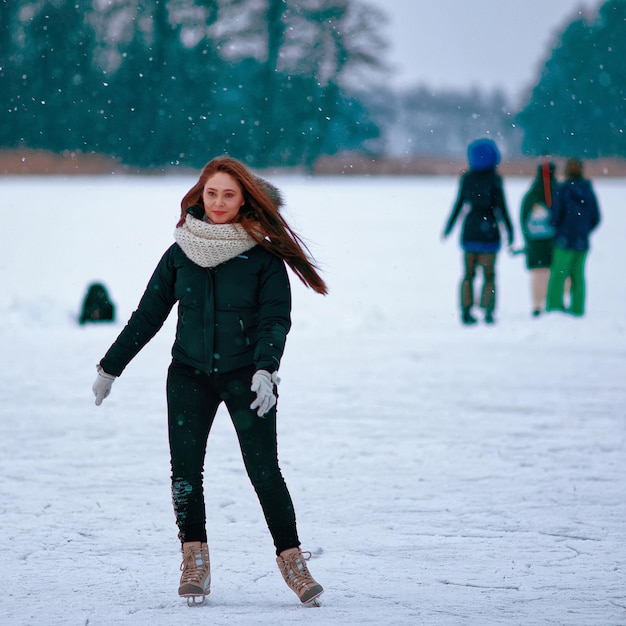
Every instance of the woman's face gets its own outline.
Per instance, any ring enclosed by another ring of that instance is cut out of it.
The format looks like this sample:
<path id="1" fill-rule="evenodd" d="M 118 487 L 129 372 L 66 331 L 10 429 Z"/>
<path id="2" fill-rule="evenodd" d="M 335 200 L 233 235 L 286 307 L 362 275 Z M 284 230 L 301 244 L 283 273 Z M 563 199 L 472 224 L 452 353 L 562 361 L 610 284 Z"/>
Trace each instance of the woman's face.
<path id="1" fill-rule="evenodd" d="M 211 222 L 217 224 L 225 224 L 233 222 L 237 218 L 239 210 L 245 201 L 242 191 L 237 181 L 230 175 L 224 172 L 217 172 L 207 179 L 203 189 L 203 200 L 205 213 Z"/>

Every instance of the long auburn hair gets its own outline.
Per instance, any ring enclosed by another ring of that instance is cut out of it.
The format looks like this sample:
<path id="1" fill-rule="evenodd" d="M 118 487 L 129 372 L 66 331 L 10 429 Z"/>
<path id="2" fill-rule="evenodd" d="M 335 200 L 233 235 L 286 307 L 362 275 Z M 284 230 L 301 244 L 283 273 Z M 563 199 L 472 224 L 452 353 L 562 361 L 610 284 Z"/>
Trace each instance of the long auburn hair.
<path id="1" fill-rule="evenodd" d="M 204 166 L 197 182 L 185 195 L 181 202 L 181 215 L 176 227 L 181 227 L 185 222 L 188 208 L 198 205 L 204 208 L 203 191 L 207 180 L 217 172 L 227 173 L 236 180 L 240 186 L 245 200 L 239 211 L 237 221 L 256 242 L 276 256 L 285 261 L 303 283 L 318 293 L 325 295 L 328 291 L 325 283 L 319 274 L 317 265 L 304 242 L 290 227 L 279 212 L 281 202 L 279 193 L 276 189 L 276 198 L 272 198 L 268 191 L 272 186 L 250 172 L 244 164 L 234 158 L 226 156 L 218 156 Z"/>

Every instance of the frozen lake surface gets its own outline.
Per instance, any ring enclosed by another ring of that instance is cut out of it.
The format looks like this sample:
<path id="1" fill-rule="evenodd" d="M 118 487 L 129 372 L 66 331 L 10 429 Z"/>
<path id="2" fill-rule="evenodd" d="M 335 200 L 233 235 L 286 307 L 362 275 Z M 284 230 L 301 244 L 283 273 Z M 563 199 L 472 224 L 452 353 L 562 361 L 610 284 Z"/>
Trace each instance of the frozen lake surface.
<path id="1" fill-rule="evenodd" d="M 303 549 L 312 551 L 311 572 L 326 588 L 321 609 L 303 609 L 280 577 L 262 513 L 245 473 L 228 415 L 221 409 L 208 444 L 205 484 L 213 584 L 206 606 L 189 609 L 177 595 L 180 554 L 170 495 L 164 387 L 175 315 L 126 370 L 101 408 L 95 407 L 91 390 L 96 364 L 134 309 L 159 258 L 171 242 L 181 198 L 195 180 L 183 177 L 3 178 L 1 185 L 0 302 L 2 359 L 0 367 L 0 625 L 155 626 L 287 624 L 350 625 L 626 625 L 626 245 L 626 180 L 595 180 L 603 217 L 587 262 L 587 316 L 578 320 L 558 314 L 532 319 L 528 276 L 521 256 L 499 255 L 497 325 L 465 328 L 458 323 L 457 297 L 461 266 L 457 231 L 444 245 L 439 238 L 456 193 L 456 178 L 275 178 L 287 201 L 286 216 L 307 240 L 331 288 L 327 298 L 306 291 L 292 275 L 294 297 L 293 324 L 280 372 L 279 446 L 281 465 L 296 507 Z M 82 328 L 75 322 L 89 281 L 105 281 L 118 308 L 117 324 Z M 505 188 L 519 244 L 518 206 L 530 179 L 506 179 Z"/>

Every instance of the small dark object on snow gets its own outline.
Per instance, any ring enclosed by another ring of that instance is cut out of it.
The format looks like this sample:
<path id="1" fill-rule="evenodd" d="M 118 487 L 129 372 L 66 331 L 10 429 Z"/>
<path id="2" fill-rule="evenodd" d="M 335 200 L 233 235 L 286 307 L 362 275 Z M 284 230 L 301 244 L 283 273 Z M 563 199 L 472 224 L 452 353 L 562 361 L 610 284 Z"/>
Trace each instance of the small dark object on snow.
<path id="1" fill-rule="evenodd" d="M 113 322 L 115 318 L 115 306 L 110 300 L 109 296 L 105 287 L 100 283 L 92 283 L 89 287 L 83 303 L 82 311 L 80 319 L 80 324 L 91 322 Z"/>

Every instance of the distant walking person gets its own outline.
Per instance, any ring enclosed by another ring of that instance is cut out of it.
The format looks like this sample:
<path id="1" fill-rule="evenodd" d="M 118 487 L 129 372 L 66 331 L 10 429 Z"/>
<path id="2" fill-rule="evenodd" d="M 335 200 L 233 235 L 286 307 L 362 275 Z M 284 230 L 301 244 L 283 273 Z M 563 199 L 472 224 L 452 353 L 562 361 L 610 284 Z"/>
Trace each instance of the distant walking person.
<path id="1" fill-rule="evenodd" d="M 521 205 L 520 218 L 521 229 L 525 244 L 524 249 L 526 265 L 530 272 L 531 280 L 532 312 L 533 316 L 539 316 L 545 308 L 554 241 L 554 228 L 552 224 L 552 204 L 558 182 L 555 176 L 555 164 L 544 158 L 538 167 L 536 176 L 530 188 L 524 197 Z"/>
<path id="2" fill-rule="evenodd" d="M 474 281 L 478 267 L 482 267 L 483 281 L 480 306 L 484 311 L 484 321 L 489 324 L 494 323 L 494 312 L 496 305 L 496 278 L 495 269 L 496 257 L 501 246 L 500 223 L 506 228 L 509 247 L 513 242 L 513 227 L 507 210 L 502 181 L 497 169 L 501 157 L 496 145 L 491 139 L 480 139 L 468 145 L 468 154 L 469 170 L 461 176 L 458 195 L 443 234 L 444 238 L 450 234 L 462 209 L 467 208 L 463 224 L 461 238 L 461 247 L 464 253 L 464 273 L 461 284 L 460 297 L 462 323 L 469 325 L 478 322 L 471 312 L 474 302 Z"/>
<path id="3" fill-rule="evenodd" d="M 548 289 L 546 311 L 565 311 L 577 316 L 584 316 L 586 287 L 584 274 L 586 258 L 589 248 L 589 234 L 600 224 L 600 215 L 598 203 L 591 182 L 583 177 L 583 163 L 578 159 L 571 159 L 567 161 L 565 170 L 566 180 L 558 187 L 553 206 L 552 223 L 555 229 L 554 248 Z M 564 283 L 569 276 L 571 282 L 569 309 L 564 307 Z"/>
<path id="4" fill-rule="evenodd" d="M 198 180 L 181 200 L 181 211 L 173 242 L 161 258 L 136 309 L 128 323 L 97 366 L 98 374 L 93 387 L 97 406 L 108 396 L 115 379 L 163 325 L 173 306 L 177 303 L 178 321 L 167 379 L 167 397 L 172 495 L 182 553 L 181 576 L 178 593 L 192 603 L 201 603 L 210 591 L 211 576 L 206 523 L 203 474 L 207 440 L 219 406 L 225 403 L 236 431 L 245 467 L 257 495 L 276 549 L 277 563 L 284 580 L 304 604 L 314 602 L 324 589 L 311 576 L 306 562 L 312 554 L 300 550 L 294 507 L 277 460 L 277 375 L 290 326 L 291 292 L 286 264 L 306 285 L 322 295 L 328 291 L 304 245 L 279 212 L 282 202 L 279 190 L 251 173 L 240 161 L 224 156 L 215 158 L 204 167 Z M 220 480 L 211 472 L 210 481 Z"/>

